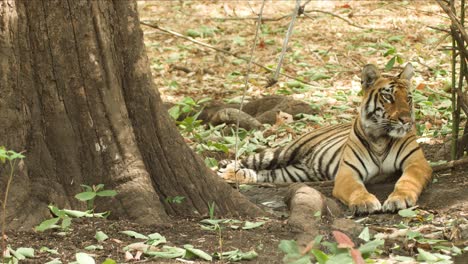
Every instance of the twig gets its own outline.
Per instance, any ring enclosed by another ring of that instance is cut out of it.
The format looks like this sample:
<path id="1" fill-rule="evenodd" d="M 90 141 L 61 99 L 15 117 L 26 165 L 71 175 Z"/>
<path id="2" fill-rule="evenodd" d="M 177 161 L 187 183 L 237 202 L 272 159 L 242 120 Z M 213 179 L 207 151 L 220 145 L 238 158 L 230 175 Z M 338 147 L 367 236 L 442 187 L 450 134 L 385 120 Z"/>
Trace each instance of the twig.
<path id="1" fill-rule="evenodd" d="M 350 25 L 358 28 L 365 29 L 367 28 L 356 24 L 349 20 L 343 17 L 330 12 L 319 10 L 306 10 L 308 11 L 304 11 L 304 16 L 309 17 L 307 18 L 313 19 L 312 17 L 307 14 L 308 13 L 321 13 L 329 15 L 342 20 L 349 24 Z"/>
<path id="2" fill-rule="evenodd" d="M 235 135 L 235 159 L 234 168 L 236 172 L 239 158 L 238 147 L 238 143 L 239 139 L 238 139 L 240 119 L 240 115 L 242 112 L 243 105 L 249 81 L 249 75 L 251 70 L 251 66 L 253 61 L 253 56 L 257 45 L 258 37 L 262 21 L 263 10 L 265 4 L 265 0 L 263 0 L 258 16 L 257 25 L 255 33 L 254 41 L 251 48 L 250 56 L 247 67 L 245 77 L 244 85 L 240 104 L 238 112 L 239 116 L 237 118 Z M 235 173 L 236 181 L 236 186 L 239 190 L 239 182 L 237 177 L 237 173 Z"/>
<path id="3" fill-rule="evenodd" d="M 295 21 L 297 16 L 298 16 L 302 9 L 301 8 L 300 1 L 302 0 L 296 0 L 296 6 L 292 15 L 291 14 L 291 19 L 286 36 L 283 42 L 282 49 L 279 60 L 277 65 L 276 70 L 271 78 L 270 78 L 266 87 L 270 87 L 275 84 L 278 80 L 278 78 L 282 65 L 284 58 L 285 53 L 288 46 L 289 38 L 291 37 Z"/>
<path id="4" fill-rule="evenodd" d="M 234 57 L 245 61 L 249 61 L 248 59 L 235 54 L 223 49 L 212 46 L 208 44 L 183 35 L 179 33 L 159 26 L 160 25 L 155 25 L 144 22 L 140 22 L 140 24 L 159 30 L 177 37 L 180 38 L 190 41 L 197 44 L 217 51 L 223 53 L 227 54 Z M 314 86 L 314 85 L 301 79 L 288 74 L 282 73 L 278 74 L 280 75 L 289 78 L 308 85 Z M 273 72 L 275 71 L 254 61 L 251 63 L 269 72 Z M 316 87 L 319 89 L 321 89 L 325 90 L 325 88 Z"/>

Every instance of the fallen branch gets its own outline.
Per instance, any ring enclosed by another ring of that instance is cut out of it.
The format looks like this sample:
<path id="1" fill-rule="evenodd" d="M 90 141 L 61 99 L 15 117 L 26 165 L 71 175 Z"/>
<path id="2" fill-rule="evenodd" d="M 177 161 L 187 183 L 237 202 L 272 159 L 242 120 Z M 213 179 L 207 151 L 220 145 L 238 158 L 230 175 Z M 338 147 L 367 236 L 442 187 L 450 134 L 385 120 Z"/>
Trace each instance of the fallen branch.
<path id="1" fill-rule="evenodd" d="M 437 172 L 453 168 L 461 165 L 468 164 L 468 158 L 464 158 L 464 159 L 450 161 L 446 163 L 438 165 L 432 166 L 433 172 Z"/>
<path id="2" fill-rule="evenodd" d="M 234 57 L 248 62 L 250 60 L 248 59 L 240 56 L 223 49 L 215 47 L 206 43 L 196 40 L 190 37 L 185 36 L 177 32 L 155 25 L 144 22 L 140 22 L 140 24 L 159 30 L 177 37 L 180 38 L 190 41 L 194 43 L 217 51 L 223 53 L 227 54 Z M 298 82 L 312 86 L 314 86 L 314 85 L 299 78 L 283 73 L 280 72 L 279 75 L 298 81 Z M 269 72 L 274 72 L 274 70 L 260 64 L 256 62 L 252 61 L 252 65 L 253 64 Z M 315 87 L 313 88 L 318 89 L 326 90 L 324 89 L 326 88 Z"/>

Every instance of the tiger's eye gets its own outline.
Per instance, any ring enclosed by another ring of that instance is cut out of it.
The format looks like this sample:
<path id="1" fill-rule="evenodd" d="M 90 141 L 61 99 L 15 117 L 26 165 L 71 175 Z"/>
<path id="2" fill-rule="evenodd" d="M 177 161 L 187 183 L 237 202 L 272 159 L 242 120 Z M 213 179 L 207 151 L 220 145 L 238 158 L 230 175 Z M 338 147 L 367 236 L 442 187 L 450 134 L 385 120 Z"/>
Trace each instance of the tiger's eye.
<path id="1" fill-rule="evenodd" d="M 392 102 L 393 99 L 391 95 L 387 94 L 382 94 L 382 96 L 385 101 Z"/>

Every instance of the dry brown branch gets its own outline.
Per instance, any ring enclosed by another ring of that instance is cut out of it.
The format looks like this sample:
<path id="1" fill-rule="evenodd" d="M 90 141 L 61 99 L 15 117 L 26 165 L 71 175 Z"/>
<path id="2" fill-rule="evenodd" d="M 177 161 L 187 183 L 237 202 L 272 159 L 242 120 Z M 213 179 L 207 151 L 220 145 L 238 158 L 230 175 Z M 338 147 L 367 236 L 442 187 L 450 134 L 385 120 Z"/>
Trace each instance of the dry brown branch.
<path id="1" fill-rule="evenodd" d="M 140 22 L 140 24 L 156 29 L 177 37 L 180 38 L 187 40 L 199 45 L 215 50 L 219 52 L 224 53 L 239 59 L 246 61 L 250 60 L 248 59 L 240 56 L 226 50 L 219 48 L 213 46 L 208 44 L 183 35 L 177 32 L 155 25 L 144 22 Z M 280 72 L 279 75 L 295 80 L 304 84 L 314 86 L 314 85 L 299 78 L 283 73 Z M 273 72 L 275 71 L 271 69 L 256 62 L 252 61 L 252 65 L 253 64 L 269 72 Z M 325 88 L 315 87 L 313 88 L 318 89 L 323 89 Z"/>
<path id="2" fill-rule="evenodd" d="M 461 34 L 464 40 L 464 41 L 468 43 L 468 35 L 465 30 L 463 25 L 460 22 L 456 16 L 447 4 L 440 0 L 436 0 L 437 2 L 441 7 L 444 11 L 449 17 L 452 23 L 452 25 L 454 25 Z"/>
<path id="3" fill-rule="evenodd" d="M 438 165 L 432 166 L 433 172 L 437 172 L 453 168 L 461 165 L 468 164 L 468 158 L 463 158 L 465 159 L 456 160 L 448 162 L 444 164 Z"/>
<path id="4" fill-rule="evenodd" d="M 330 12 L 319 10 L 306 10 L 308 11 L 304 11 L 304 16 L 309 17 L 307 18 L 313 19 L 312 17 L 307 14 L 308 13 L 321 13 L 329 15 L 342 20 L 349 24 L 350 25 L 358 28 L 365 29 L 367 28 L 356 24 L 349 20 L 345 18 Z"/>

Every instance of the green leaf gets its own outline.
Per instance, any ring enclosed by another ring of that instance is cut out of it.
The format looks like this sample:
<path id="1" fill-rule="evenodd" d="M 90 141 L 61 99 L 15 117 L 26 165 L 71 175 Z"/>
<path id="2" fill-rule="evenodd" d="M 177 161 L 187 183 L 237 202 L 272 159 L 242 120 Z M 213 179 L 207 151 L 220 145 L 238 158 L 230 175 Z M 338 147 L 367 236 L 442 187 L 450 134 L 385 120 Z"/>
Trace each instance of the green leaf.
<path id="1" fill-rule="evenodd" d="M 61 210 L 67 215 L 76 218 L 80 218 L 85 216 L 88 217 L 92 217 L 93 215 L 89 212 L 91 211 L 82 211 L 66 209 Z"/>
<path id="2" fill-rule="evenodd" d="M 322 251 L 318 249 L 312 249 L 311 252 L 312 253 L 319 264 L 324 264 L 328 261 L 329 257 Z"/>
<path id="3" fill-rule="evenodd" d="M 144 254 L 155 257 L 169 259 L 178 258 L 184 256 L 186 251 L 185 249 L 179 248 L 177 247 L 163 246 L 162 251 L 148 251 L 144 252 Z"/>
<path id="4" fill-rule="evenodd" d="M 406 262 L 411 263 L 415 262 L 415 259 L 411 257 L 403 256 L 396 256 L 394 259 L 400 262 Z"/>
<path id="5" fill-rule="evenodd" d="M 65 215 L 66 215 L 64 211 L 55 206 L 51 205 L 48 206 L 48 207 L 53 214 L 61 218 L 65 217 Z"/>
<path id="6" fill-rule="evenodd" d="M 25 256 L 9 247 L 8 246 L 7 251 L 8 251 L 13 255 L 15 259 L 19 260 L 23 260 L 26 259 L 26 256 Z"/>
<path id="7" fill-rule="evenodd" d="M 136 238 L 141 239 L 146 239 L 147 241 L 148 237 L 142 234 L 138 233 L 134 231 L 130 231 L 128 230 L 126 231 L 121 231 L 120 233 Z"/>
<path id="8" fill-rule="evenodd" d="M 300 252 L 296 241 L 294 240 L 281 240 L 279 245 L 279 249 L 285 253 L 288 254 L 295 253 L 299 254 Z"/>
<path id="9" fill-rule="evenodd" d="M 185 259 L 191 259 L 195 256 L 205 260 L 210 261 L 212 260 L 212 256 L 205 252 L 199 249 L 195 249 L 192 245 L 186 244 L 188 245 L 184 245 L 184 249 L 186 249 L 186 251 L 183 257 Z"/>
<path id="10" fill-rule="evenodd" d="M 147 240 L 146 244 L 154 246 L 158 246 L 159 245 L 167 242 L 165 237 L 161 235 L 158 233 L 155 233 L 148 235 L 148 242 Z"/>
<path id="11" fill-rule="evenodd" d="M 265 222 L 264 221 L 254 222 L 246 221 L 243 227 L 242 228 L 242 229 L 247 230 L 257 228 L 265 224 Z"/>
<path id="12" fill-rule="evenodd" d="M 434 262 L 438 261 L 438 259 L 435 255 L 420 248 L 418 248 L 419 255 L 417 256 L 417 260 L 419 261 L 423 261 Z"/>
<path id="13" fill-rule="evenodd" d="M 72 221 L 70 217 L 66 216 L 67 217 L 62 218 L 62 222 L 61 227 L 63 230 L 67 230 L 71 224 L 71 220 Z"/>
<path id="14" fill-rule="evenodd" d="M 200 37 L 202 34 L 198 31 L 193 29 L 189 29 L 186 31 L 186 35 L 187 35 L 193 38 Z"/>
<path id="15" fill-rule="evenodd" d="M 88 246 L 87 246 L 83 249 L 88 250 L 100 250 L 104 249 L 102 245 L 90 245 Z"/>
<path id="16" fill-rule="evenodd" d="M 317 73 L 312 76 L 310 78 L 311 81 L 316 81 L 324 79 L 330 79 L 331 77 L 325 74 L 319 73 Z"/>
<path id="17" fill-rule="evenodd" d="M 216 253 L 214 254 L 217 258 L 235 262 L 237 261 L 244 260 L 251 260 L 257 257 L 258 255 L 254 250 L 246 252 L 243 252 L 238 249 L 235 250 L 221 253 Z"/>
<path id="18" fill-rule="evenodd" d="M 219 225 L 221 223 L 226 223 L 226 219 L 204 219 L 200 221 L 201 223 L 205 224 L 214 225 L 212 226 L 216 225 Z"/>
<path id="19" fill-rule="evenodd" d="M 44 230 L 60 227 L 55 224 L 61 219 L 57 217 L 55 218 L 49 219 L 42 222 L 39 226 L 35 227 L 35 230 L 41 232 L 46 231 Z"/>
<path id="20" fill-rule="evenodd" d="M 117 264 L 117 262 L 115 260 L 108 258 L 103 262 L 101 263 L 104 264 Z"/>
<path id="21" fill-rule="evenodd" d="M 100 231 L 98 231 L 97 233 L 96 231 L 95 238 L 96 240 L 100 242 L 100 241 L 104 241 L 104 240 L 108 239 L 108 237 L 104 232 Z"/>
<path id="22" fill-rule="evenodd" d="M 385 71 L 386 70 L 388 71 L 392 69 L 395 63 L 396 58 L 395 56 L 391 58 L 388 62 L 385 67 Z"/>
<path id="23" fill-rule="evenodd" d="M 79 264 L 95 264 L 95 260 L 89 255 L 85 253 L 80 252 L 75 254 L 76 258 L 76 259 Z"/>
<path id="24" fill-rule="evenodd" d="M 403 209 L 398 211 L 398 214 L 403 217 L 408 218 L 416 217 L 417 216 L 417 212 L 413 211 L 415 210 L 409 209 Z"/>
<path id="25" fill-rule="evenodd" d="M 368 227 L 365 227 L 362 231 L 358 237 L 365 241 L 366 242 L 368 242 L 370 240 L 370 236 L 369 229 Z"/>
<path id="26" fill-rule="evenodd" d="M 340 253 L 336 255 L 332 256 L 328 259 L 327 263 L 340 264 L 347 264 L 354 263 L 353 260 L 347 251 L 346 252 Z"/>
<path id="27" fill-rule="evenodd" d="M 54 259 L 50 261 L 45 263 L 46 264 L 62 264 L 61 260 L 57 258 Z"/>
<path id="28" fill-rule="evenodd" d="M 83 184 L 79 185 L 87 192 L 93 192 L 93 188 L 91 186 Z"/>
<path id="29" fill-rule="evenodd" d="M 55 249 L 51 249 L 47 247 L 42 247 L 38 250 L 41 252 L 46 252 L 50 254 L 54 254 L 58 255 L 60 253 Z"/>
<path id="30" fill-rule="evenodd" d="M 420 232 L 409 230 L 407 234 L 408 239 L 413 239 L 418 237 L 422 237 L 422 234 Z"/>
<path id="31" fill-rule="evenodd" d="M 117 193 L 115 190 L 102 190 L 104 191 L 100 191 L 96 193 L 97 196 L 104 197 L 112 197 L 118 194 Z"/>
<path id="32" fill-rule="evenodd" d="M 96 196 L 96 192 L 84 192 L 80 193 L 79 192 L 76 196 L 75 194 L 75 198 L 81 201 L 86 201 L 94 199 Z"/>
<path id="33" fill-rule="evenodd" d="M 399 64 L 403 64 L 404 62 L 403 58 L 402 57 L 397 55 L 396 58 L 396 59 Z"/>
<path id="34" fill-rule="evenodd" d="M 384 244 L 384 240 L 380 239 L 375 239 L 364 244 L 359 247 L 359 251 L 364 255 L 365 254 L 370 254 L 376 251 L 378 247 L 383 246 Z"/>

